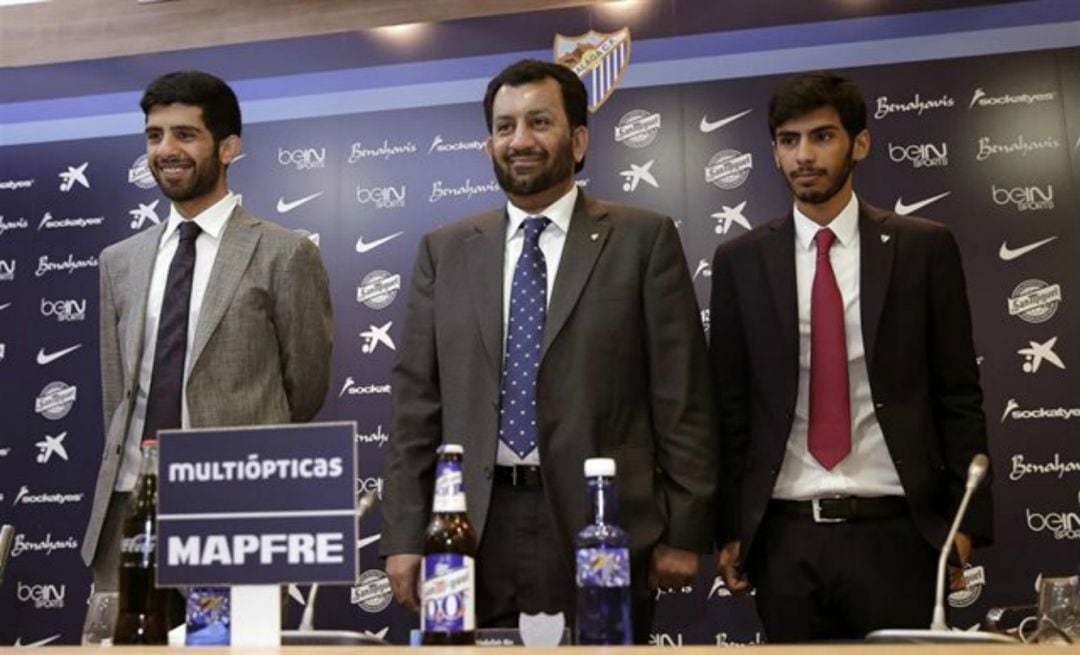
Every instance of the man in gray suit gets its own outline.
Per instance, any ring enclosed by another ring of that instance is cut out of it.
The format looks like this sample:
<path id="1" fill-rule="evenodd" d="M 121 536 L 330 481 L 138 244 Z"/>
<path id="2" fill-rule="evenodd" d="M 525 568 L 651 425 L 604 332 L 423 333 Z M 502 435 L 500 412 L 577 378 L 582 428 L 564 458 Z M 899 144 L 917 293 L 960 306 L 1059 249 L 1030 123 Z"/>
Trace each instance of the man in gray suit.
<path id="1" fill-rule="evenodd" d="M 240 153 L 241 118 L 236 95 L 222 80 L 202 72 L 167 73 L 150 84 L 140 103 L 144 113 L 148 165 L 162 192 L 173 202 L 168 221 L 104 249 L 100 258 L 100 340 L 105 440 L 91 514 L 82 547 L 83 560 L 92 568 L 97 590 L 116 590 L 121 522 L 131 503 L 140 460 L 139 442 L 166 428 L 197 428 L 310 421 L 322 405 L 328 384 L 331 344 L 331 312 L 327 275 L 315 246 L 303 236 L 249 215 L 226 185 L 226 168 Z"/>
<path id="2" fill-rule="evenodd" d="M 570 69 L 538 60 L 512 64 L 490 82 L 484 103 L 490 135 L 486 144 L 498 181 L 509 199 L 505 206 L 434 231 L 422 240 L 413 275 L 403 339 L 393 377 L 394 429 L 388 454 L 381 547 L 397 601 L 417 609 L 417 581 L 425 527 L 430 515 L 436 450 L 441 443 L 462 443 L 469 516 L 480 538 L 476 565 L 478 627 L 517 626 L 519 613 L 562 612 L 570 625 L 575 615 L 574 537 L 587 520 L 582 461 L 599 455 L 616 459 L 619 485 L 618 521 L 630 534 L 635 642 L 646 642 L 651 625 L 652 587 L 684 586 L 694 578 L 700 553 L 709 548 L 716 470 L 704 335 L 678 232 L 672 220 L 646 210 L 599 201 L 579 190 L 573 175 L 583 164 L 588 142 L 586 90 Z"/>

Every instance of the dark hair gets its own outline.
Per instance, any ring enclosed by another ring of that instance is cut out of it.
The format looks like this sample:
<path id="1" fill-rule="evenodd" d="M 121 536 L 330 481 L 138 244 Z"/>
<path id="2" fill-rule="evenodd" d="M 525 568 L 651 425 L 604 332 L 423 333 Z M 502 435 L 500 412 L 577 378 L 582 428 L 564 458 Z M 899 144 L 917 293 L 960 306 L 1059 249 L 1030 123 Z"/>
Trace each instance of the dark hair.
<path id="1" fill-rule="evenodd" d="M 496 93 L 504 85 L 514 87 L 551 78 L 557 81 L 561 90 L 564 108 L 571 130 L 579 126 L 587 126 L 588 116 L 588 100 L 585 86 L 578 76 L 565 66 L 539 60 L 525 59 L 517 62 L 506 68 L 489 82 L 484 99 L 485 120 L 490 134 L 493 127 L 493 104 Z"/>
<path id="2" fill-rule="evenodd" d="M 146 89 L 140 101 L 140 107 L 146 117 L 153 107 L 177 103 L 199 107 L 202 111 L 203 120 L 217 143 L 231 135 L 240 136 L 242 128 L 240 108 L 235 93 L 224 81 L 210 74 L 199 71 L 179 71 L 165 74 L 154 80 Z"/>
<path id="3" fill-rule="evenodd" d="M 787 121 L 824 107 L 835 109 L 846 132 L 853 138 L 866 128 L 866 105 L 861 91 L 851 79 L 829 71 L 818 71 L 798 75 L 785 80 L 770 99 L 768 116 L 770 137 L 774 139 L 777 128 Z"/>

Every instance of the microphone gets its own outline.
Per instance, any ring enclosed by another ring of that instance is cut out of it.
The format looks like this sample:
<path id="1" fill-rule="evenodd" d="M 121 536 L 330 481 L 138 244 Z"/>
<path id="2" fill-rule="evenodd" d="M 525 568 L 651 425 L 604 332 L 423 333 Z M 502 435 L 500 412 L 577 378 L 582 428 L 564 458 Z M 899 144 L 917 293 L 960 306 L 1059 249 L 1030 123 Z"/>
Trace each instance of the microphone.
<path id="1" fill-rule="evenodd" d="M 930 629 L 888 629 L 876 630 L 867 635 L 866 640 L 870 642 L 887 643 L 1018 643 L 1015 639 L 1000 634 L 980 631 L 950 631 L 945 621 L 944 599 L 945 575 L 949 553 L 952 549 L 956 534 L 965 515 L 972 496 L 983 480 L 989 468 L 989 458 L 983 453 L 975 455 L 969 465 L 965 485 L 965 491 L 941 550 L 937 568 L 935 604 Z"/>
<path id="2" fill-rule="evenodd" d="M 314 628 L 314 618 L 315 602 L 319 587 L 318 582 L 311 584 L 300 622 L 298 626 L 298 631 L 312 631 Z M 364 518 L 371 510 L 375 505 L 377 501 L 377 496 L 375 492 L 368 491 L 358 499 L 355 514 L 358 522 Z"/>
<path id="3" fill-rule="evenodd" d="M 0 529 L 0 585 L 2 583 L 11 548 L 13 544 L 15 533 L 14 526 L 5 523 Z"/>
<path id="4" fill-rule="evenodd" d="M 947 631 L 948 627 L 945 620 L 944 597 L 945 579 L 948 556 L 952 548 L 961 522 L 966 513 L 969 502 L 974 492 L 979 486 L 986 474 L 989 467 L 989 458 L 984 454 L 980 453 L 975 455 L 969 465 L 965 485 L 965 491 L 939 556 L 937 571 L 935 603 L 930 629 L 934 631 Z"/>

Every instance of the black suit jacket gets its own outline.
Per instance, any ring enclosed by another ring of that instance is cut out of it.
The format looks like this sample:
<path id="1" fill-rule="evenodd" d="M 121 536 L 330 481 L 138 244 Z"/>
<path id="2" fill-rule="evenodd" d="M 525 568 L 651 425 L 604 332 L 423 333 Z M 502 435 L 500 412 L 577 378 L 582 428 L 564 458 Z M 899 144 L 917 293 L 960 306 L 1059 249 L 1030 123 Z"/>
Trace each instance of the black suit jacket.
<path id="1" fill-rule="evenodd" d="M 935 546 L 942 544 L 962 495 L 968 464 L 975 453 L 986 452 L 986 431 L 969 308 L 958 247 L 949 229 L 937 223 L 893 214 L 860 202 L 859 211 L 861 319 L 868 371 L 876 415 L 908 501 L 911 516 L 926 539 Z M 793 217 L 790 213 L 717 248 L 713 267 L 711 307 L 711 357 L 721 430 L 721 500 L 718 543 L 741 539 L 744 562 L 771 497 L 793 421 L 797 392 L 799 343 Z M 972 501 L 963 529 L 979 544 L 991 539 L 991 495 L 987 483 Z"/>
<path id="2" fill-rule="evenodd" d="M 711 547 L 717 463 L 705 338 L 677 230 L 671 220 L 648 211 L 594 200 L 581 192 L 574 210 L 548 308 L 537 383 L 539 449 L 546 499 L 559 530 L 571 572 L 573 538 L 587 520 L 582 461 L 601 455 L 617 460 L 620 524 L 630 533 L 632 555 L 639 560 L 659 541 L 700 552 Z M 482 536 L 486 522 L 499 519 L 488 515 L 496 453 L 503 346 L 503 272 L 507 217 L 503 208 L 451 224 L 424 237 L 414 269 L 404 331 L 393 376 L 394 425 L 386 466 L 381 554 L 420 553 L 431 506 L 436 447 L 441 443 L 462 443 L 469 518 Z"/>

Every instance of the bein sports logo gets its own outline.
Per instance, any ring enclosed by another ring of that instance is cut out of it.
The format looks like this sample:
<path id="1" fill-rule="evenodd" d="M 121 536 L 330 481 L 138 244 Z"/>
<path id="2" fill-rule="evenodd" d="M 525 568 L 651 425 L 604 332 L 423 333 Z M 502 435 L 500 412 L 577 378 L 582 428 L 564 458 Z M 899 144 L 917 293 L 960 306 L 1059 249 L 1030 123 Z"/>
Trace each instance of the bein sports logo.
<path id="1" fill-rule="evenodd" d="M 888 149 L 890 160 L 896 163 L 910 162 L 913 168 L 920 168 L 943 167 L 948 165 L 948 145 L 945 141 L 938 144 L 929 143 L 905 145 L 899 145 L 889 142 Z"/>
<path id="2" fill-rule="evenodd" d="M 75 322 L 84 321 L 86 317 L 87 302 L 86 299 L 64 299 L 52 300 L 42 297 L 40 300 L 40 312 L 42 316 L 47 318 L 52 317 L 58 322 Z"/>
<path id="3" fill-rule="evenodd" d="M 298 170 L 308 170 L 325 168 L 326 162 L 326 148 L 303 148 L 292 150 L 283 149 L 278 147 L 278 161 L 281 166 L 291 166 Z"/>
<path id="4" fill-rule="evenodd" d="M 1018 211 L 1030 211 L 1049 210 L 1054 208 L 1054 190 L 1052 184 L 1048 184 L 1044 189 L 1035 185 L 1023 187 L 1003 188 L 992 185 L 991 190 L 993 202 L 1001 207 L 1013 203 Z"/>
<path id="5" fill-rule="evenodd" d="M 1030 531 L 1038 533 L 1047 532 L 1053 534 L 1055 540 L 1069 540 L 1080 541 L 1080 491 L 1077 495 L 1078 510 L 1040 513 L 1033 512 L 1030 508 L 1026 508 L 1026 516 L 1027 526 Z"/>
<path id="6" fill-rule="evenodd" d="M 403 184 L 398 187 L 391 186 L 375 187 L 356 187 L 356 197 L 359 204 L 366 205 L 371 204 L 377 209 L 393 209 L 404 208 L 406 204 L 407 187 Z"/>
<path id="7" fill-rule="evenodd" d="M 21 580 L 17 582 L 17 601 L 24 603 L 32 603 L 35 609 L 63 609 L 66 595 L 66 587 L 63 583 L 59 585 L 45 584 L 24 584 Z"/>

